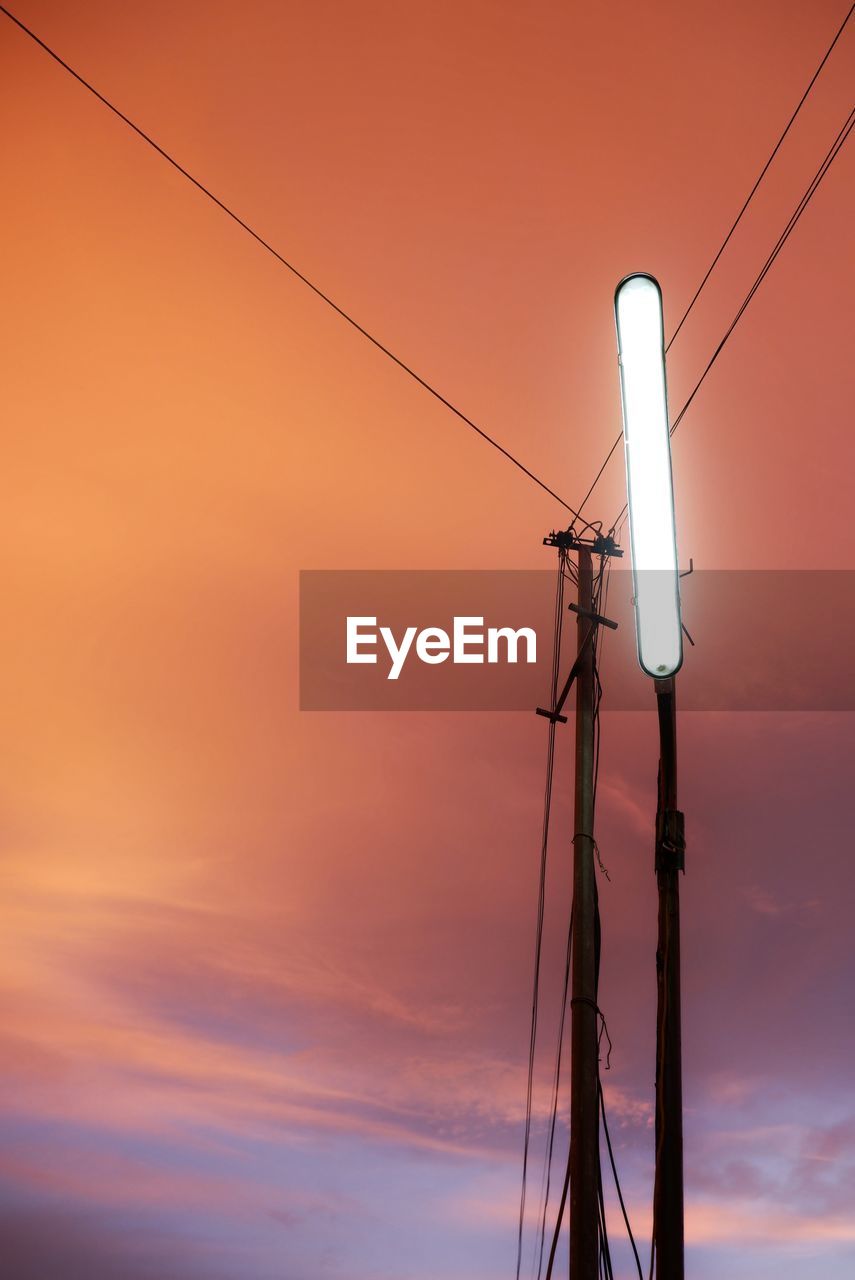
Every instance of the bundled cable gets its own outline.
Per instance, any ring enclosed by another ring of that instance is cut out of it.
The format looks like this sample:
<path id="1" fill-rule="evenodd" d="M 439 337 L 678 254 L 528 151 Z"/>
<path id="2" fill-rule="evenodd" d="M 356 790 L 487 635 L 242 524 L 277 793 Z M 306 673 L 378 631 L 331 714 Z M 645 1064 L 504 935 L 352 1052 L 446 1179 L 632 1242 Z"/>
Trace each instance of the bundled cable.
<path id="1" fill-rule="evenodd" d="M 540 976 L 543 936 L 548 847 L 555 751 L 555 721 L 550 721 L 548 733 L 546 770 L 534 953 L 534 971 L 530 1031 L 523 1158 L 521 1186 L 516 1269 L 516 1280 L 520 1280 L 530 1142 L 533 1087 L 540 991 Z M 558 693 L 567 555 L 564 549 L 560 547 L 556 588 L 553 633 L 553 653 L 551 677 L 551 706 L 555 705 Z"/>

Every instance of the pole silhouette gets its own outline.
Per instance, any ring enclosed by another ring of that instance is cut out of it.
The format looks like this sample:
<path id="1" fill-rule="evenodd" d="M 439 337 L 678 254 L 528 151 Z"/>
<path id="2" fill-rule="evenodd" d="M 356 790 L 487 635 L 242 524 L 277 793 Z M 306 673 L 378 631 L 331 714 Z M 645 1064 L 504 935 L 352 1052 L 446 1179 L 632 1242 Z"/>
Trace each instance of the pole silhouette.
<path id="1" fill-rule="evenodd" d="M 571 1031 L 570 1234 L 570 1274 L 573 1280 L 598 1280 L 598 1182 L 599 1160 L 598 1064 L 596 980 L 596 889 L 594 877 L 594 676 L 593 567 L 591 550 L 578 546 L 578 594 L 575 739 L 575 805 L 573 851 L 573 917 Z"/>
<path id="2" fill-rule="evenodd" d="M 679 880 L 685 864 L 684 818 L 677 808 L 677 765 L 675 680 L 655 680 L 660 736 L 660 750 L 655 865 L 658 893 L 656 1123 L 656 1166 L 654 1188 L 654 1236 L 657 1280 L 684 1280 L 684 1209 L 683 1162 Z"/>

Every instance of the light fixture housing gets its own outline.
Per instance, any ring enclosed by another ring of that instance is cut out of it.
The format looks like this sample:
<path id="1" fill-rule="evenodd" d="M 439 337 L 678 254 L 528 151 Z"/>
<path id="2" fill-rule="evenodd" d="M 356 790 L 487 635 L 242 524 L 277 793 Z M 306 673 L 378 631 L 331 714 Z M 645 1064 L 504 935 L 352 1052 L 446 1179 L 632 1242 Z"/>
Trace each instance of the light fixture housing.
<path id="1" fill-rule="evenodd" d="M 681 615 L 665 365 L 662 295 L 657 279 L 645 273 L 636 273 L 623 278 L 614 293 L 622 403 L 638 659 L 643 671 L 657 679 L 667 679 L 679 671 L 683 656 Z"/>

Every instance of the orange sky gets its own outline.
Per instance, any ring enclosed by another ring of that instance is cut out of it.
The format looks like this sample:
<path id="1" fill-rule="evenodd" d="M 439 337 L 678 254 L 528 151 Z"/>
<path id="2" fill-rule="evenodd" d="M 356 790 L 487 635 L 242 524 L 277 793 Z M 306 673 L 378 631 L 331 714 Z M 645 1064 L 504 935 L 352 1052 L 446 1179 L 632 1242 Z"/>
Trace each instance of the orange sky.
<path id="1" fill-rule="evenodd" d="M 3 18 L 0 29 L 3 172 L 3 782 L 0 1241 L 25 1280 L 46 1275 L 303 1280 L 491 1280 L 510 1271 L 519 1166 L 544 725 L 524 715 L 301 715 L 297 709 L 297 575 L 300 568 L 548 567 L 540 537 L 566 513 L 342 322 Z M 633 268 L 659 276 L 670 333 L 844 15 L 840 3 L 395 4 L 18 0 L 16 14 L 339 302 L 572 503 L 580 501 L 620 424 L 611 294 Z M 854 1247 L 855 1120 L 848 1083 L 852 878 L 848 865 L 851 716 L 695 716 L 685 719 L 683 775 L 690 849 L 685 895 L 688 1234 L 696 1277 L 849 1275 Z M 702 567 L 852 567 L 849 294 L 852 150 L 842 152 L 674 437 L 680 555 Z M 649 1196 L 653 906 L 650 844 L 654 727 L 645 716 L 608 718 L 601 799 L 606 997 L 616 1050 L 610 1097 L 641 1235 Z M 855 52 L 855 28 L 846 32 L 668 362 L 672 411 L 682 404 L 849 110 Z M 588 512 L 609 522 L 624 501 L 617 456 Z M 562 800 L 556 839 L 555 957 L 569 822 Z"/>

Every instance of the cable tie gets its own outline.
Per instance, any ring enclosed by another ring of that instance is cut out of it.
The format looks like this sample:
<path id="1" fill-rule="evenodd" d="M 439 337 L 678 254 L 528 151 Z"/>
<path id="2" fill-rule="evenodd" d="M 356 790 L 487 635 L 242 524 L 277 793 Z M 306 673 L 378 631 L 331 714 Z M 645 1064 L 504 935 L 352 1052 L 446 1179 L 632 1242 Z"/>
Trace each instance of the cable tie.
<path id="1" fill-rule="evenodd" d="M 611 882 L 611 878 L 609 873 L 603 862 L 598 844 L 594 836 L 585 832 L 577 832 L 572 838 L 571 843 L 575 844 L 576 838 L 585 838 L 591 841 L 597 860 L 598 865 L 602 873 L 609 882 Z"/>

